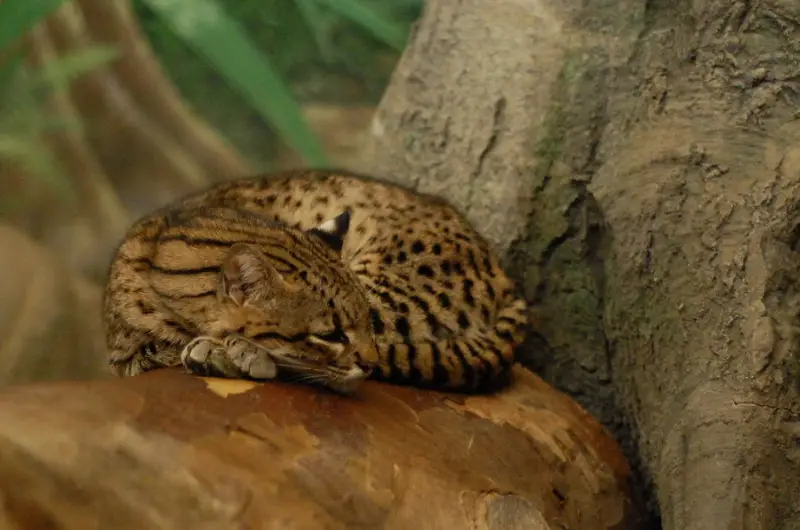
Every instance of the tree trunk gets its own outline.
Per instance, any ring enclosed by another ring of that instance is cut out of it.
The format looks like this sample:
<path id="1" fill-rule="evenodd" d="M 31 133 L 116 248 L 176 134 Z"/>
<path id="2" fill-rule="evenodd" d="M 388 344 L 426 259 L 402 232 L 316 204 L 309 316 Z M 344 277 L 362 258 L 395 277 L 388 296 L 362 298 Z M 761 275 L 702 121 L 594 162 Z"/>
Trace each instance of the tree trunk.
<path id="1" fill-rule="evenodd" d="M 456 204 L 503 253 L 509 267 L 522 282 L 536 323 L 534 336 L 521 354 L 524 361 L 574 397 L 617 434 L 653 498 L 652 508 L 667 529 L 800 529 L 800 364 L 797 353 L 800 217 L 800 126 L 797 122 L 800 3 L 766 1 L 598 2 L 430 0 L 372 123 L 372 133 L 361 168 L 446 197 Z"/>

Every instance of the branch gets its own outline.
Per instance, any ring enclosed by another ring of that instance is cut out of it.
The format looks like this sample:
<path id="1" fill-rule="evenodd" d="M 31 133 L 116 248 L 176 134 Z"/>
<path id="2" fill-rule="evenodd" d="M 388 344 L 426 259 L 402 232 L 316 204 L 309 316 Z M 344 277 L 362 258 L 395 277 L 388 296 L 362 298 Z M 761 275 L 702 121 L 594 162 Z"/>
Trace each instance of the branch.
<path id="1" fill-rule="evenodd" d="M 546 525 L 592 530 L 636 528 L 637 510 L 629 488 L 629 471 L 615 443 L 585 412 L 530 372 L 516 371 L 516 384 L 496 397 L 464 397 L 368 382 L 357 397 L 347 398 L 303 385 L 198 378 L 173 370 L 159 370 L 127 379 L 89 383 L 64 383 L 8 388 L 0 393 L 0 492 L 5 500 L 0 516 L 22 528 L 21 515 L 64 528 L 112 527 L 117 528 L 222 528 L 241 527 L 310 529 L 355 527 L 397 529 L 422 527 L 503 529 Z"/>

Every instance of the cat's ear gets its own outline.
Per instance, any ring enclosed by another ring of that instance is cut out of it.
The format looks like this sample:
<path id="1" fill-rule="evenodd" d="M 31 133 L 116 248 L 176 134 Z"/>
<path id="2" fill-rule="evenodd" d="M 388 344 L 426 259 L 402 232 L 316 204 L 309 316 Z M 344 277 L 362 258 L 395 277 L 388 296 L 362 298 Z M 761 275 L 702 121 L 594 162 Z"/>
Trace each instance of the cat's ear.
<path id="1" fill-rule="evenodd" d="M 273 297 L 277 290 L 285 288 L 285 282 L 282 276 L 268 261 L 265 255 L 255 246 L 241 243 L 237 243 L 231 247 L 221 267 L 221 275 L 218 294 L 231 300 L 239 306 Z"/>
<path id="2" fill-rule="evenodd" d="M 344 212 L 333 218 L 328 220 L 309 230 L 307 233 L 320 238 L 329 246 L 337 252 L 341 252 L 343 245 L 345 236 L 347 235 L 350 225 L 351 216 L 349 210 L 345 210 Z"/>

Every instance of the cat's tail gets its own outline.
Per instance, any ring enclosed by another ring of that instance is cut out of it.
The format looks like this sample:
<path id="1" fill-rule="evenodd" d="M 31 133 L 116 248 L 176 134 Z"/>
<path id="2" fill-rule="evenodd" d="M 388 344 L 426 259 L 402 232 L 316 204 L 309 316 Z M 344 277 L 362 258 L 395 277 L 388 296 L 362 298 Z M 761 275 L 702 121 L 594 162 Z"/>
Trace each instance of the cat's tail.
<path id="1" fill-rule="evenodd" d="M 522 299 L 512 297 L 499 311 L 493 325 L 470 327 L 462 334 L 440 340 L 412 344 L 406 343 L 382 344 L 379 348 L 380 362 L 373 377 L 401 384 L 410 384 L 415 386 L 472 392 L 479 392 L 495 388 L 505 382 L 515 359 L 515 350 L 526 339 L 529 322 L 527 303 Z"/>

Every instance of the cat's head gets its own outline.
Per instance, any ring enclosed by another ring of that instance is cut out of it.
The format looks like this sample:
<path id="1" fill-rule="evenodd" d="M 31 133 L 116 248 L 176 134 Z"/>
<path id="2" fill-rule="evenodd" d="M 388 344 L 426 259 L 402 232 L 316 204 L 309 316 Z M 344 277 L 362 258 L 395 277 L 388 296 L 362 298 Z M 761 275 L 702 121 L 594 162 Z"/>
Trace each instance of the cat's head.
<path id="1" fill-rule="evenodd" d="M 275 244 L 257 245 L 238 243 L 231 248 L 222 265 L 218 292 L 223 299 L 235 305 L 244 316 L 244 335 L 265 349 L 278 366 L 279 374 L 302 381 L 322 384 L 340 392 L 350 393 L 368 376 L 378 358 L 371 325 L 369 309 L 363 286 L 341 259 L 341 249 L 350 224 L 350 212 L 346 212 L 308 231 L 291 228 L 281 229 L 275 238 Z"/>

